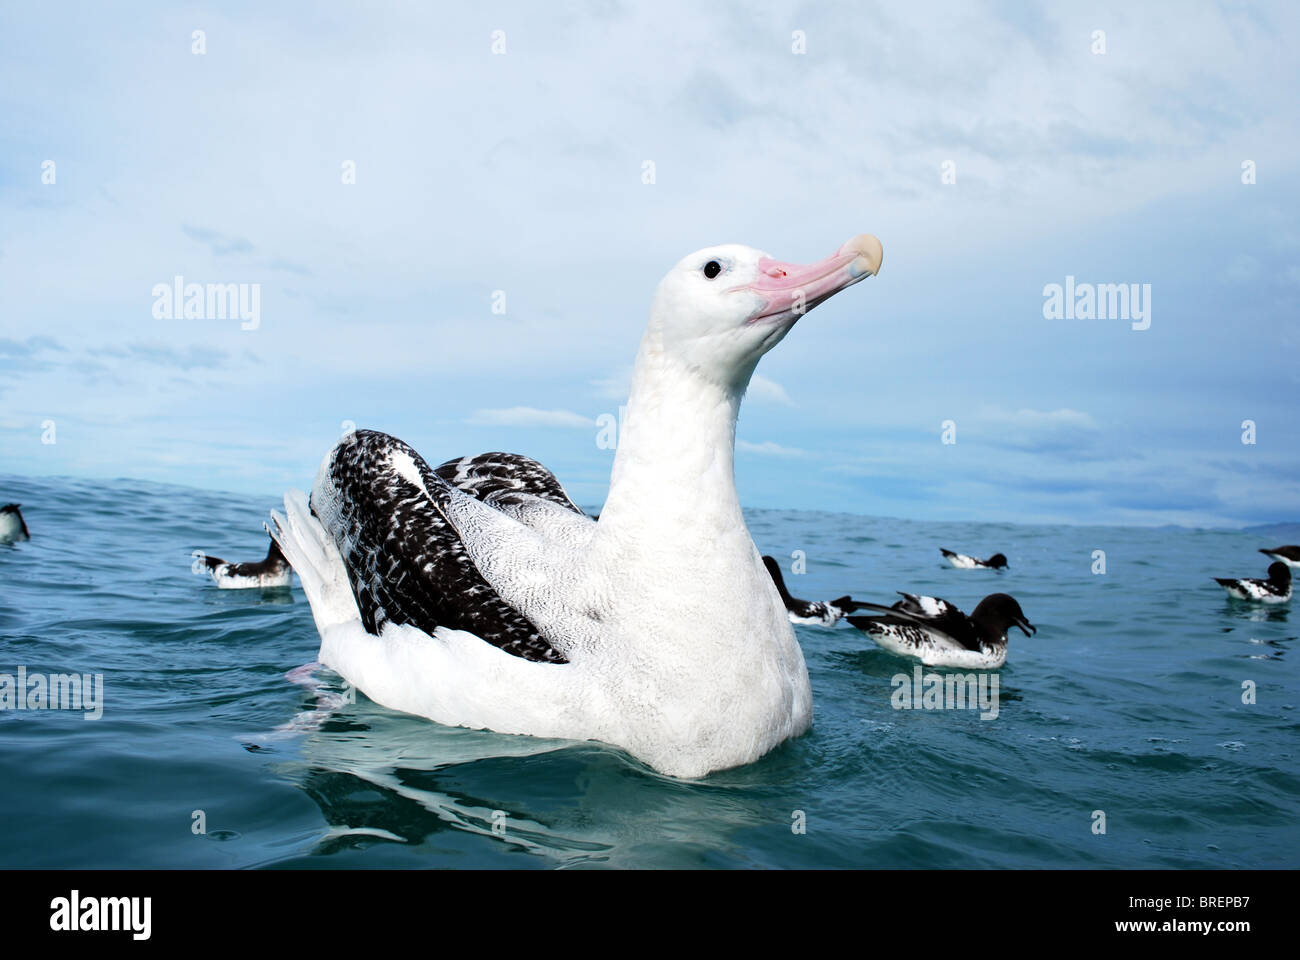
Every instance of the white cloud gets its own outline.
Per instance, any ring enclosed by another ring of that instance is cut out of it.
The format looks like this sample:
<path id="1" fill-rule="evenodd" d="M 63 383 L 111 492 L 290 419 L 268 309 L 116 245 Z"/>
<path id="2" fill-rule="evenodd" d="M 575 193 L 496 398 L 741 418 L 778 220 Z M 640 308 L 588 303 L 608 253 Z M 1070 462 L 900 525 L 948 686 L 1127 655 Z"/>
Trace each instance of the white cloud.
<path id="1" fill-rule="evenodd" d="M 521 406 L 502 409 L 484 409 L 476 411 L 466 419 L 467 423 L 474 425 L 525 427 L 595 428 L 595 420 L 567 410 L 550 410 Z"/>
<path id="2" fill-rule="evenodd" d="M 752 400 L 775 403 L 788 406 L 794 406 L 793 402 L 784 387 L 774 381 L 760 375 L 756 374 L 752 377 L 747 397 Z"/>
<path id="3" fill-rule="evenodd" d="M 986 407 L 974 416 L 973 435 L 993 445 L 1030 453 L 1079 456 L 1094 448 L 1102 433 L 1096 420 L 1088 413 L 1068 408 L 1047 411 L 1025 408 L 1013 412 L 994 407 Z M 957 417 L 959 439 L 962 431 L 962 418 Z"/>
<path id="4" fill-rule="evenodd" d="M 797 448 L 784 446 L 771 441 L 756 443 L 737 439 L 735 448 L 740 451 L 766 456 L 789 457 L 803 457 L 807 455 L 807 451 Z"/>
<path id="5" fill-rule="evenodd" d="M 1024 408 L 1014 412 L 1005 411 L 995 408 L 989 408 L 984 414 L 983 419 L 993 422 L 1008 424 L 1028 429 L 1047 430 L 1058 428 L 1067 428 L 1092 431 L 1099 429 L 1096 421 L 1088 413 L 1067 408 L 1046 411 Z"/>

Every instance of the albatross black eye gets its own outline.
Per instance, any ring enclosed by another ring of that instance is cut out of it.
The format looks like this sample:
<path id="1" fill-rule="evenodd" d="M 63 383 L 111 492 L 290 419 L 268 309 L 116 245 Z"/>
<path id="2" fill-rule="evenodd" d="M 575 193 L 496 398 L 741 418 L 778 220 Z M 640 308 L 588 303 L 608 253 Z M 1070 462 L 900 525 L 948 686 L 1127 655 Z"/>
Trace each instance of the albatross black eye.
<path id="1" fill-rule="evenodd" d="M 714 279 L 721 271 L 721 265 L 715 260 L 711 260 L 703 267 L 703 272 L 707 279 Z"/>

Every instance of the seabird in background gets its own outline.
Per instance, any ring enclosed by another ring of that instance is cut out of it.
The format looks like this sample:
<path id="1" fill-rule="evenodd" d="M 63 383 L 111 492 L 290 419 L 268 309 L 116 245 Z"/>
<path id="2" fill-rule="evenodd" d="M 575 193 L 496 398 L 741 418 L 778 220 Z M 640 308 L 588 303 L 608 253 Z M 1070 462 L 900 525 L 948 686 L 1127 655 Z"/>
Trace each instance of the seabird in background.
<path id="1" fill-rule="evenodd" d="M 997 553 L 986 560 L 976 558 L 951 551 L 945 548 L 941 548 L 942 553 L 955 568 L 962 569 L 970 569 L 981 568 L 1000 569 L 1008 566 L 1006 557 L 1001 553 Z"/>
<path id="2" fill-rule="evenodd" d="M 1300 546 L 1294 545 L 1287 545 L 1269 549 L 1260 549 L 1260 552 L 1271 557 L 1275 560 L 1283 563 L 1292 568 L 1300 568 Z"/>
<path id="3" fill-rule="evenodd" d="M 846 614 L 858 609 L 858 605 L 849 595 L 828 602 L 802 600 L 791 596 L 785 584 L 781 570 L 777 562 L 773 557 L 764 555 L 762 559 L 777 588 L 792 623 L 799 624 L 833 626 Z"/>
<path id="4" fill-rule="evenodd" d="M 20 511 L 20 504 L 7 504 L 0 508 L 0 544 L 11 544 L 17 542 L 30 540 L 30 533 Z"/>
<path id="5" fill-rule="evenodd" d="M 883 611 L 877 615 L 847 617 L 849 623 L 871 635 L 879 646 L 896 654 L 918 658 L 927 665 L 972 668 L 998 669 L 1005 663 L 1008 643 L 1008 630 L 1014 625 L 1028 636 L 1037 629 L 1028 621 L 1017 601 L 1008 594 L 997 593 L 986 596 L 969 616 L 945 600 L 900 592 L 904 599 L 890 607 L 860 602 L 860 608 Z"/>
<path id="6" fill-rule="evenodd" d="M 753 761 L 811 725 L 812 699 L 805 661 L 783 604 L 745 525 L 734 481 L 734 436 L 739 406 L 756 365 L 810 308 L 879 271 L 883 251 L 877 238 L 858 235 L 820 263 L 798 267 L 739 244 L 707 248 L 680 261 L 659 284 L 637 358 L 606 502 L 596 522 L 576 507 L 549 469 L 524 456 L 497 453 L 451 460 L 435 469 L 396 437 L 364 429 L 347 435 L 323 460 L 309 501 L 299 490 L 285 494 L 285 515 L 273 511 L 270 529 L 299 576 L 321 637 L 319 659 L 380 704 L 454 726 L 616 744 L 663 774 L 690 778 Z"/>
<path id="7" fill-rule="evenodd" d="M 217 586 L 222 589 L 275 588 L 286 588 L 292 585 L 292 568 L 277 544 L 272 540 L 265 558 L 261 561 L 244 563 L 230 563 L 216 557 L 204 556 L 204 563 Z"/>
<path id="8" fill-rule="evenodd" d="M 1274 561 L 1268 568 L 1268 579 L 1246 579 L 1214 578 L 1225 590 L 1230 597 L 1240 600 L 1268 603 L 1284 603 L 1290 601 L 1292 594 L 1292 575 L 1286 563 L 1282 561 Z"/>

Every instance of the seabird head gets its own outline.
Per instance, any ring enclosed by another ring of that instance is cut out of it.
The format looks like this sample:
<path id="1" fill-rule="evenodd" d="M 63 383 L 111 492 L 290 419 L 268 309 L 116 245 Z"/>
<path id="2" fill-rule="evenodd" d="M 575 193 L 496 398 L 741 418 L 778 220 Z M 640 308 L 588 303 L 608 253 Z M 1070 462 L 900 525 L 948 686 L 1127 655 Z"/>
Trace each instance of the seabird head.
<path id="1" fill-rule="evenodd" d="M 1003 553 L 996 553 L 986 561 L 986 565 L 993 568 L 1006 568 L 1008 565 L 1007 559 Z"/>
<path id="2" fill-rule="evenodd" d="M 1290 569 L 1286 563 L 1279 561 L 1274 561 L 1268 568 L 1268 579 L 1274 584 L 1283 589 L 1284 589 L 1291 583 L 1292 577 Z"/>
<path id="3" fill-rule="evenodd" d="M 652 306 L 650 332 L 661 350 L 722 385 L 743 390 L 761 356 L 777 344 L 804 313 L 844 289 L 879 272 L 884 251 L 878 238 L 864 234 L 852 238 L 830 256 L 809 266 L 781 262 L 754 248 L 733 244 L 705 248 L 682 259 L 659 283 Z"/>
<path id="4" fill-rule="evenodd" d="M 1036 628 L 1027 619 L 1017 601 L 1008 594 L 996 593 L 988 596 L 979 603 L 971 615 L 971 619 L 985 626 L 996 637 L 1002 637 L 1011 626 L 1018 626 L 1027 637 L 1036 632 Z"/>

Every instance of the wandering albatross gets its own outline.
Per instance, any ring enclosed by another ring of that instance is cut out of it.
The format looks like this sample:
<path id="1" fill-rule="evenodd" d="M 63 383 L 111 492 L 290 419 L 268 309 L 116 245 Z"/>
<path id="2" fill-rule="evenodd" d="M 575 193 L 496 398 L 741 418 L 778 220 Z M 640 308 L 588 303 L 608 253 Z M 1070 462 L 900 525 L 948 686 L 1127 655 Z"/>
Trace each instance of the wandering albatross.
<path id="1" fill-rule="evenodd" d="M 577 508 L 548 469 L 526 457 L 498 452 L 453 460 L 432 469 L 410 446 L 387 434 L 364 430 L 346 435 L 322 461 L 310 498 L 292 489 L 268 528 L 299 575 L 322 641 L 318 658 L 379 704 L 453 726 L 614 744 L 663 774 L 689 778 L 751 762 L 811 725 L 812 701 L 807 668 L 783 604 L 745 525 L 734 481 L 734 435 L 740 402 L 759 359 L 785 336 L 804 312 L 880 270 L 883 249 L 876 237 L 860 234 L 818 264 L 795 266 L 743 245 L 712 246 L 682 259 L 658 285 L 638 353 L 606 502 L 596 522 Z"/>

